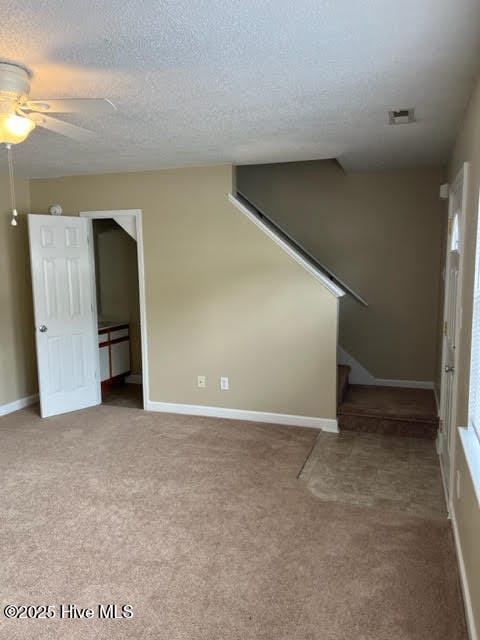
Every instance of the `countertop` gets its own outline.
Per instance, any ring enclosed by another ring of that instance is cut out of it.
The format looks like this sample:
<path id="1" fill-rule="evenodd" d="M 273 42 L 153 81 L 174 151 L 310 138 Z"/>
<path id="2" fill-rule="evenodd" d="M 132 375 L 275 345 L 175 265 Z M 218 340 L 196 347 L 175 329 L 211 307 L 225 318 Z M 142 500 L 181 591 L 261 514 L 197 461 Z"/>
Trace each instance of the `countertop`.
<path id="1" fill-rule="evenodd" d="M 102 321 L 98 322 L 98 328 L 99 330 L 112 329 L 116 328 L 116 327 L 128 325 L 128 322 L 116 321 L 115 322 L 111 321 Z"/>

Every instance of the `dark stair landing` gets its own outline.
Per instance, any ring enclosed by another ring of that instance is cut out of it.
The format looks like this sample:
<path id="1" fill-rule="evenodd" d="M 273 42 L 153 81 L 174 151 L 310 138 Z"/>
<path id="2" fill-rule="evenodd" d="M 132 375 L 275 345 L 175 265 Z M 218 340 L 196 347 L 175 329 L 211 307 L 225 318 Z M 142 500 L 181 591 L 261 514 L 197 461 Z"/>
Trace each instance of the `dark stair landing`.
<path id="1" fill-rule="evenodd" d="M 434 439 L 437 433 L 439 423 L 434 394 L 432 390 L 389 387 L 354 385 L 347 385 L 343 398 L 338 407 L 338 423 L 340 430 L 346 430 L 400 436 Z"/>

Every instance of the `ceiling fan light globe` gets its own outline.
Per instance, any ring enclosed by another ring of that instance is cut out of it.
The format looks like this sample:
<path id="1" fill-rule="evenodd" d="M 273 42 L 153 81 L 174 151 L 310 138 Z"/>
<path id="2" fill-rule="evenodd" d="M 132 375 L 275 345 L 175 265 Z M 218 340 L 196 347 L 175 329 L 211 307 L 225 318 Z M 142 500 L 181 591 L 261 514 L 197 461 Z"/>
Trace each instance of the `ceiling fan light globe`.
<path id="1" fill-rule="evenodd" d="M 0 143 L 11 144 L 17 144 L 24 141 L 35 127 L 35 123 L 30 119 L 11 113 L 0 113 Z"/>
<path id="2" fill-rule="evenodd" d="M 28 97 L 32 75 L 32 71 L 20 63 L 7 60 L 0 58 L 0 91 L 14 94 L 19 97 Z"/>

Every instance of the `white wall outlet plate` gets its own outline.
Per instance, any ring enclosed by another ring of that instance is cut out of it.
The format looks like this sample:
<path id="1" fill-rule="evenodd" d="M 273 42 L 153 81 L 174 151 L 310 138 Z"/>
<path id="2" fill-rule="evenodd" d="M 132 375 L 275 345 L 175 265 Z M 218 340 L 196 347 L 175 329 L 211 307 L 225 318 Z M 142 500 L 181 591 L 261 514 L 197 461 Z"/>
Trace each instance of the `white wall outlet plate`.
<path id="1" fill-rule="evenodd" d="M 440 185 L 439 194 L 440 199 L 447 200 L 449 195 L 449 184 L 447 183 L 443 183 L 445 184 Z"/>
<path id="2" fill-rule="evenodd" d="M 200 388 L 206 388 L 206 376 L 202 376 L 200 375 L 198 376 L 197 377 L 197 387 Z"/>
<path id="3" fill-rule="evenodd" d="M 220 389 L 223 390 L 229 390 L 229 378 L 227 377 L 221 377 L 220 380 Z"/>

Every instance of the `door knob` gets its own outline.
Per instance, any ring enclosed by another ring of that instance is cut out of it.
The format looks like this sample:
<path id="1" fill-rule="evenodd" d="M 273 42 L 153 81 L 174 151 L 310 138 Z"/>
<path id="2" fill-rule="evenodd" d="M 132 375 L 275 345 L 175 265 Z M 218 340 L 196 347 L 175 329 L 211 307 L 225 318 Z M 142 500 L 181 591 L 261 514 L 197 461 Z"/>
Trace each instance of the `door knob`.
<path id="1" fill-rule="evenodd" d="M 39 327 L 39 331 L 43 333 L 46 332 L 47 332 L 48 329 L 46 325 L 42 325 Z"/>
<path id="2" fill-rule="evenodd" d="M 445 372 L 448 373 L 453 373 L 454 371 L 454 367 L 452 366 L 446 365 L 445 368 Z"/>

